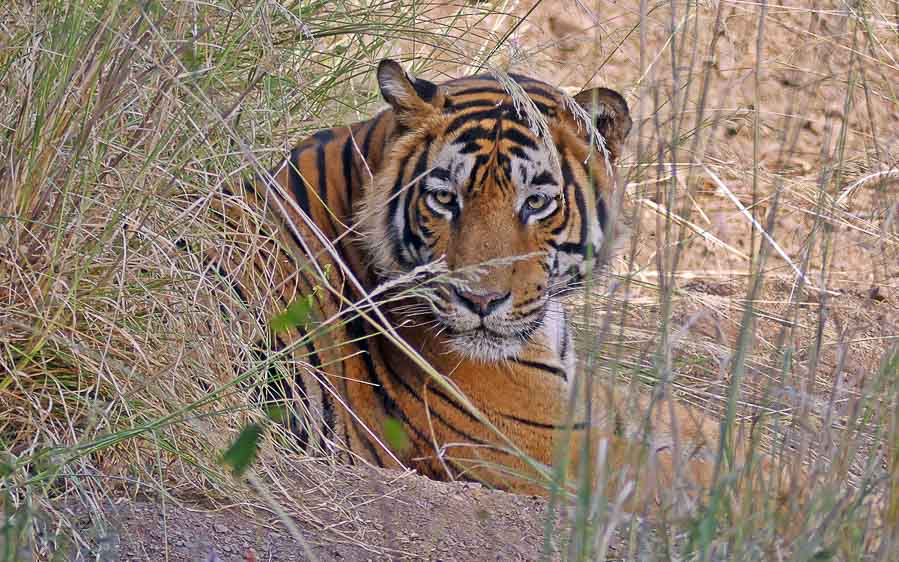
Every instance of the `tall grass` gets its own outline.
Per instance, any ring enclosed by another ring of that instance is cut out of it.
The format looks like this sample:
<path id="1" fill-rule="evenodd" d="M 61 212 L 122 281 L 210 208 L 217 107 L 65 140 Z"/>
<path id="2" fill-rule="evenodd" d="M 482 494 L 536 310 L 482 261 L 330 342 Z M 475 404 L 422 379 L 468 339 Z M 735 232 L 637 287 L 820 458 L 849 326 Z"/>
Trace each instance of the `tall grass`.
<path id="1" fill-rule="evenodd" d="M 320 465 L 296 457 L 289 439 L 265 441 L 248 484 L 230 477 L 218 461 L 241 427 L 265 420 L 256 388 L 279 356 L 259 362 L 250 346 L 257 327 L 251 313 L 222 317 L 221 308 L 242 309 L 195 249 L 206 246 L 243 251 L 266 246 L 253 227 L 237 233 L 209 212 L 221 187 L 273 166 L 297 139 L 319 128 L 365 119 L 378 107 L 372 68 L 385 55 L 407 60 L 412 71 L 437 79 L 491 66 L 518 70 L 576 90 L 590 80 L 625 92 L 637 123 L 612 205 L 631 232 L 614 256 L 602 255 L 608 275 L 589 281 L 591 291 L 573 303 L 585 386 L 594 378 L 660 399 L 671 395 L 722 422 L 716 454 L 718 483 L 696 511 L 657 518 L 623 512 L 619 497 L 605 497 L 585 478 L 545 516 L 547 558 L 888 560 L 899 546 L 899 401 L 897 163 L 897 9 L 889 1 L 809 8 L 740 3 L 642 2 L 633 10 L 571 1 L 561 16 L 549 2 L 243 2 L 234 4 L 108 1 L 12 3 L 0 7 L 0 435 L 4 557 L 51 558 L 90 546 L 66 513 L 70 505 L 92 508 L 118 495 L 154 494 L 165 505 L 190 494 L 277 506 L 285 518 L 315 524 L 316 507 L 265 487 L 303 463 L 302 483 L 339 499 Z M 762 480 L 773 467 L 805 471 L 804 503 L 785 520 L 770 496 L 748 493 L 745 481 Z M 736 473 L 731 450 L 748 430 L 754 452 L 748 469 Z M 619 477 L 607 466 L 599 479 Z M 762 451 L 773 460 L 761 469 Z"/>

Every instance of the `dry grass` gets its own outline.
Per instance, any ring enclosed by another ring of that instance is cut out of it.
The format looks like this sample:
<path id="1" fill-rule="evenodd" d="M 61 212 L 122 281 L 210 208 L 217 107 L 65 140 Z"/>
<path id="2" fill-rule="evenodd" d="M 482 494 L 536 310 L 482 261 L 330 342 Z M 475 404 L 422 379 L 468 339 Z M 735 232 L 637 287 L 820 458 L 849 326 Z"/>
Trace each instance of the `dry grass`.
<path id="1" fill-rule="evenodd" d="M 619 546 L 632 557 L 664 558 L 682 547 L 696 559 L 888 559 L 899 542 L 899 418 L 899 178 L 899 4 L 887 0 L 856 5 L 786 6 L 742 2 L 613 4 L 572 1 L 561 11 L 554 3 L 258 2 L 232 9 L 193 2 L 12 2 L 0 7 L 0 499 L 8 520 L 4 545 L 29 543 L 36 557 L 49 557 L 71 533 L 59 508 L 63 499 L 94 507 L 105 497 L 148 492 L 167 498 L 201 495 L 217 502 L 281 507 L 300 522 L 319 527 L 353 519 L 353 501 L 333 486 L 332 470 L 291 454 L 289 440 L 267 440 L 250 484 L 230 478 L 217 459 L 243 425 L 265 418 L 254 406 L 254 384 L 269 365 L 248 360 L 253 315 L 223 318 L 218 303 L 241 307 L 196 252 L 179 247 L 258 245 L 263 241 L 231 232 L 208 211 L 221 185 L 267 167 L 308 130 L 366 118 L 376 106 L 371 69 L 383 55 L 411 59 L 411 69 L 437 79 L 491 65 L 523 72 L 575 91 L 587 83 L 609 85 L 625 93 L 637 121 L 617 198 L 631 234 L 611 264 L 610 282 L 579 303 L 585 366 L 596 373 L 676 394 L 734 427 L 735 420 L 762 420 L 765 444 L 789 463 L 804 462 L 812 474 L 809 491 L 814 500 L 792 535 L 781 533 L 778 519 L 751 498 L 732 498 L 724 484 L 712 504 L 692 521 L 630 522 Z M 575 559 L 606 552 L 605 529 L 626 527 L 621 514 L 580 514 L 574 503 L 574 533 L 546 526 Z M 290 472 L 321 502 L 303 502 L 304 493 L 268 487 Z M 365 540 L 336 526 L 343 541 Z M 791 448 L 778 447 L 783 434 L 792 436 Z M 49 520 L 55 533 L 36 533 Z"/>

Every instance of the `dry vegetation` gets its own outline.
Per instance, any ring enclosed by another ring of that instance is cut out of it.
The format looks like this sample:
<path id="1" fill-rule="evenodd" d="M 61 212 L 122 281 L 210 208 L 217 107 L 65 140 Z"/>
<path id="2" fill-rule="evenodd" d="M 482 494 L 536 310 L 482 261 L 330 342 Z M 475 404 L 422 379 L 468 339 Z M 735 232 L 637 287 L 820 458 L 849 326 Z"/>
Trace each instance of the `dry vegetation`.
<path id="1" fill-rule="evenodd" d="M 441 551 L 427 540 L 405 540 L 422 509 L 414 506 L 455 493 L 476 507 L 480 497 L 468 488 L 360 477 L 357 469 L 333 467 L 291 451 L 290 439 L 267 439 L 246 479 L 231 478 L 220 454 L 248 422 L 265 418 L 250 402 L 267 365 L 247 359 L 247 321 L 222 318 L 218 303 L 232 298 L 198 256 L 179 243 L 235 245 L 235 236 L 206 213 L 220 185 L 269 166 L 310 130 L 366 118 L 377 106 L 372 65 L 388 54 L 433 80 L 491 66 L 531 75 L 575 91 L 588 83 L 624 92 L 637 122 L 622 168 L 622 191 L 613 195 L 630 235 L 622 238 L 607 281 L 577 303 L 584 370 L 662 393 L 671 392 L 731 426 L 750 419 L 785 464 L 805 464 L 812 501 L 787 530 L 760 498 L 733 497 L 725 482 L 690 520 L 647 522 L 571 505 L 562 523 L 541 512 L 542 504 L 522 509 L 558 558 L 889 560 L 899 548 L 899 4 L 895 0 L 810 5 L 725 2 L 6 2 L 0 7 L 0 546 L 6 559 L 47 558 L 100 547 L 90 529 L 104 528 L 102 509 L 117 498 L 152 497 L 152 505 L 184 514 L 185 505 L 257 507 L 293 537 L 296 553 L 311 533 L 316 541 L 340 541 L 360 548 L 344 556 L 441 556 L 449 559 L 531 557 L 540 541 L 511 555 L 499 543 L 518 540 L 503 532 L 467 551 L 464 535 L 511 520 L 445 511 L 446 517 L 475 517 L 449 535 Z"/>

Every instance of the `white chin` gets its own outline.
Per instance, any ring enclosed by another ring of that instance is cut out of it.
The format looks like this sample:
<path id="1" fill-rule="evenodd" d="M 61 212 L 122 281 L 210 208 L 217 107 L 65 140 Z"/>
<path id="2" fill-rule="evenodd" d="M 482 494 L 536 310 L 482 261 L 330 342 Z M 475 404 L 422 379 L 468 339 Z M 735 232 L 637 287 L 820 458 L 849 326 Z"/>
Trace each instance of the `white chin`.
<path id="1" fill-rule="evenodd" d="M 449 335 L 449 344 L 456 352 L 469 359 L 487 362 L 496 362 L 517 356 L 521 352 L 522 344 L 517 338 L 502 338 L 480 331 L 474 331 L 469 333 Z"/>

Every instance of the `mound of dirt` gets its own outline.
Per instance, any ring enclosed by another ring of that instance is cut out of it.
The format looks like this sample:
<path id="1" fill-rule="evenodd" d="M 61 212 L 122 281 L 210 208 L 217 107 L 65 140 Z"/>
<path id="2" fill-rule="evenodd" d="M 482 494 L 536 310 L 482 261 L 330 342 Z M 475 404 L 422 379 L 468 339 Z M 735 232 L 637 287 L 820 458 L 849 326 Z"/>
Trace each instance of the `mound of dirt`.
<path id="1" fill-rule="evenodd" d="M 347 495 L 371 498 L 355 507 L 352 521 L 324 520 L 315 528 L 300 526 L 300 532 L 317 560 L 353 561 L 394 559 L 478 561 L 534 560 L 539 557 L 542 543 L 546 501 L 540 498 L 514 495 L 486 489 L 477 484 L 435 482 L 414 474 L 382 470 L 364 469 L 363 477 L 348 483 Z M 267 510 L 141 497 L 135 500 L 127 499 L 112 500 L 90 514 L 77 509 L 78 532 L 87 543 L 76 559 L 111 560 L 231 561 L 266 560 L 291 561 L 309 560 L 302 545 L 281 522 L 275 513 Z M 305 497 L 304 504 L 325 499 Z M 287 489 L 291 489 L 291 482 L 281 482 Z"/>

